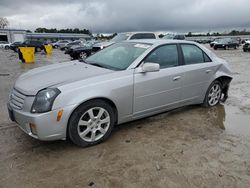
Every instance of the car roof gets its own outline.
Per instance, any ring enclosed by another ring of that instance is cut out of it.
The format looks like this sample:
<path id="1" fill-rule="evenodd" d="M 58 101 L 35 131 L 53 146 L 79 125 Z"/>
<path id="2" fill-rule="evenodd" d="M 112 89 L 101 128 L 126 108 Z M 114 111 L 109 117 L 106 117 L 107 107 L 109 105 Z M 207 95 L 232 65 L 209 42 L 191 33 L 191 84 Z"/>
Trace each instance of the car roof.
<path id="1" fill-rule="evenodd" d="M 198 43 L 191 41 L 179 40 L 175 40 L 159 39 L 139 39 L 135 40 L 130 40 L 124 41 L 122 42 L 137 43 L 145 43 L 155 45 L 170 44 L 183 43 L 192 44 L 196 44 Z"/>

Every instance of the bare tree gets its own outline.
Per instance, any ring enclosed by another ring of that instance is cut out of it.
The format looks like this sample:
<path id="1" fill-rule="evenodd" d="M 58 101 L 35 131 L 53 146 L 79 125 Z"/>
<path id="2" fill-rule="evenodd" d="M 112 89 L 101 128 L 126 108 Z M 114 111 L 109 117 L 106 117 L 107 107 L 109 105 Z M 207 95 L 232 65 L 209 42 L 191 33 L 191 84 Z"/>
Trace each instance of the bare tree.
<path id="1" fill-rule="evenodd" d="M 0 17 L 0 29 L 4 29 L 5 27 L 9 25 L 9 23 L 7 19 L 8 18 Z"/>

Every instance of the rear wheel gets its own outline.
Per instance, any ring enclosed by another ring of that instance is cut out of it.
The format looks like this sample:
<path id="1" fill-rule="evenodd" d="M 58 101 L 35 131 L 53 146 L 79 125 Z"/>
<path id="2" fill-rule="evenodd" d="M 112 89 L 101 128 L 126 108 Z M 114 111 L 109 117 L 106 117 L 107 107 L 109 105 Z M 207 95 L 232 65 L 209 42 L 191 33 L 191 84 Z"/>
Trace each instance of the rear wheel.
<path id="1" fill-rule="evenodd" d="M 5 48 L 7 51 L 10 47 L 9 46 L 5 46 Z"/>
<path id="2" fill-rule="evenodd" d="M 73 113 L 70 118 L 68 128 L 68 134 L 73 143 L 79 146 L 84 147 L 95 145 L 102 142 L 107 139 L 110 135 L 112 131 L 115 121 L 115 114 L 113 108 L 109 104 L 102 100 L 94 100 L 87 102 L 77 108 Z"/>
<path id="3" fill-rule="evenodd" d="M 213 82 L 209 87 L 206 93 L 205 99 L 204 102 L 204 106 L 213 106 L 217 105 L 220 101 L 222 93 L 222 86 L 220 82 L 216 80 L 216 81 Z"/>

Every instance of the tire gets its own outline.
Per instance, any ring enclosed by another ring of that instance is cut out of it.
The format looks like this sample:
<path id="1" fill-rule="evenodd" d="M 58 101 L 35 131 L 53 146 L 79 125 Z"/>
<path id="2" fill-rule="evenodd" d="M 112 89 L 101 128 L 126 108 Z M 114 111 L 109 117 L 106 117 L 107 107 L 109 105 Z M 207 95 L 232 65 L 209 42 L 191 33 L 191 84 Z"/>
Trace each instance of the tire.
<path id="1" fill-rule="evenodd" d="M 245 49 L 243 49 L 243 52 L 247 52 L 247 50 Z"/>
<path id="2" fill-rule="evenodd" d="M 217 50 L 217 47 L 214 47 L 214 50 Z"/>
<path id="3" fill-rule="evenodd" d="M 224 49 L 227 50 L 230 48 L 227 46 L 226 45 Z"/>
<path id="4" fill-rule="evenodd" d="M 57 45 L 55 45 L 54 48 L 56 49 L 60 46 Z"/>
<path id="5" fill-rule="evenodd" d="M 88 56 L 87 52 L 83 51 L 81 53 L 80 51 L 79 58 L 80 59 L 84 59 L 88 57 Z"/>
<path id="6" fill-rule="evenodd" d="M 216 106 L 216 105 L 220 103 L 222 92 L 222 87 L 221 82 L 220 82 L 216 80 L 209 86 L 209 87 L 206 93 L 206 95 L 204 101 L 203 106 L 208 107 Z"/>
<path id="7" fill-rule="evenodd" d="M 37 52 L 41 52 L 42 49 L 40 47 L 36 47 L 35 50 Z"/>
<path id="8" fill-rule="evenodd" d="M 72 114 L 69 121 L 68 128 L 68 135 L 72 142 L 77 145 L 81 147 L 86 147 L 95 145 L 100 143 L 106 140 L 110 135 L 113 129 L 115 122 L 115 113 L 113 109 L 109 104 L 102 100 L 91 100 L 79 106 Z"/>
<path id="9" fill-rule="evenodd" d="M 11 48 L 9 46 L 5 46 L 5 50 L 7 50 Z"/>

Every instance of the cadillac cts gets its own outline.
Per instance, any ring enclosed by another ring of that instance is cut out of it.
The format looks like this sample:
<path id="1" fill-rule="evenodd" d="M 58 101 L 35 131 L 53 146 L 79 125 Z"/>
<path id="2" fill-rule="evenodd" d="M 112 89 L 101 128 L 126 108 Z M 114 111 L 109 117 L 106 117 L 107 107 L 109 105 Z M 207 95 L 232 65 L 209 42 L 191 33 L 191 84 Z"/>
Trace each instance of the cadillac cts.
<path id="1" fill-rule="evenodd" d="M 149 116 L 186 105 L 199 104 L 206 106 L 214 106 L 226 100 L 229 86 L 232 77 L 230 69 L 225 61 L 217 57 L 207 49 L 197 43 L 173 40 L 134 40 L 114 44 L 83 60 L 56 64 L 34 69 L 22 75 L 18 78 L 10 95 L 8 106 L 10 118 L 17 123 L 22 130 L 32 137 L 42 140 L 54 140 L 70 138 L 77 145 L 84 147 L 100 143 L 110 136 L 114 125 Z"/>

